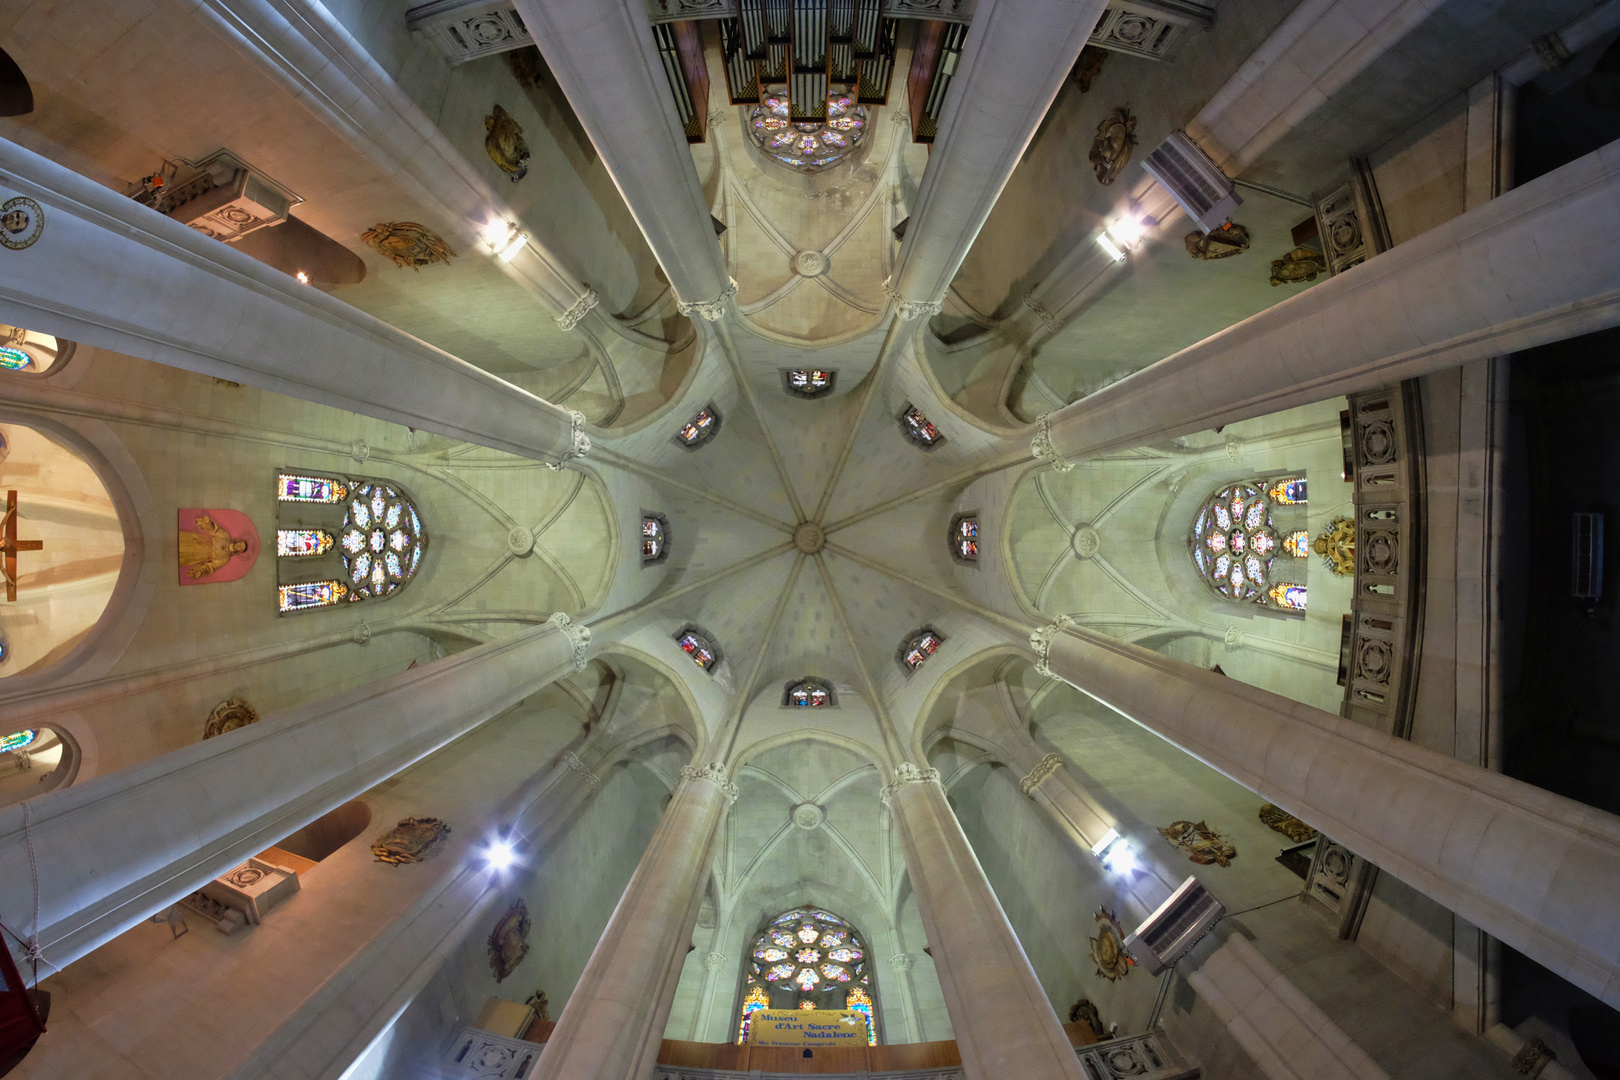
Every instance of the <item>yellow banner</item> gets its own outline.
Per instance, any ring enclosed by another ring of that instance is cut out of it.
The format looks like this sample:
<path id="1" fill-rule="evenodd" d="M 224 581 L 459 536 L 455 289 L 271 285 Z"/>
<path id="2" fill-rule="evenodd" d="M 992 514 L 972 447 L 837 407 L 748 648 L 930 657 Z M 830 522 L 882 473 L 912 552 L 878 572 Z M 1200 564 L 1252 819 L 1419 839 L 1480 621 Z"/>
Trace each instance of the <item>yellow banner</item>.
<path id="1" fill-rule="evenodd" d="M 753 1012 L 749 1027 L 748 1043 L 755 1046 L 810 1047 L 827 1046 L 854 1047 L 868 1044 L 865 1016 L 857 1010 L 832 1010 L 764 1009 Z"/>

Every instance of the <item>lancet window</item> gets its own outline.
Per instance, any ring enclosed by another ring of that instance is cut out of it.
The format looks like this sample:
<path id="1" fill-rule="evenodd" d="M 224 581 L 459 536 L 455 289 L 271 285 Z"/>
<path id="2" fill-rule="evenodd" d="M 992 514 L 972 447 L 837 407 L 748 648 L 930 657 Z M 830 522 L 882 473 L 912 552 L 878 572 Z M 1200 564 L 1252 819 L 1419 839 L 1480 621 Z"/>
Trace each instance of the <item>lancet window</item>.
<path id="1" fill-rule="evenodd" d="M 919 409 L 908 403 L 899 417 L 902 431 L 908 439 L 921 448 L 929 449 L 944 441 L 944 437 L 938 429 Z"/>
<path id="2" fill-rule="evenodd" d="M 1217 489 L 1196 512 L 1188 538 L 1190 556 L 1202 580 L 1222 598 L 1235 603 L 1251 603 L 1288 612 L 1304 612 L 1307 594 L 1304 584 L 1282 578 L 1283 573 L 1296 577 L 1301 571 L 1287 571 L 1276 559 L 1284 554 L 1296 557 L 1307 534 L 1292 530 L 1280 538 L 1273 514 L 1275 496 L 1286 496 L 1286 507 L 1305 501 L 1304 479 L 1287 479 L 1270 486 L 1260 481 L 1239 482 Z"/>
<path id="3" fill-rule="evenodd" d="M 642 562 L 646 564 L 660 562 L 668 556 L 668 535 L 666 519 L 662 515 L 644 512 L 642 517 L 641 546 Z"/>
<path id="4" fill-rule="evenodd" d="M 739 1045 L 746 1042 L 751 1016 L 760 1009 L 855 1010 L 865 1016 L 868 1044 L 876 1045 L 875 987 L 870 970 L 871 954 L 863 935 L 847 921 L 818 907 L 799 907 L 770 919 L 754 939 L 743 969 L 737 1029 Z"/>
<path id="5" fill-rule="evenodd" d="M 936 631 L 930 628 L 925 628 L 908 638 L 902 646 L 900 653 L 900 661 L 903 667 L 908 673 L 916 671 L 936 652 L 945 639 Z"/>
<path id="6" fill-rule="evenodd" d="M 678 444 L 689 449 L 694 449 L 710 440 L 717 434 L 720 423 L 720 417 L 714 406 L 710 404 L 698 412 L 677 431 L 675 439 Z"/>
<path id="7" fill-rule="evenodd" d="M 783 704 L 788 707 L 805 708 L 828 708 L 836 705 L 836 694 L 831 684 L 819 678 L 808 677 L 789 684 L 785 689 Z"/>
<path id="8" fill-rule="evenodd" d="M 979 557 L 979 523 L 976 515 L 957 515 L 952 521 L 950 532 L 951 555 L 960 561 L 976 562 Z"/>
<path id="9" fill-rule="evenodd" d="M 428 534 L 413 500 L 401 489 L 388 481 L 284 472 L 277 475 L 278 525 L 277 532 L 278 610 L 287 613 L 389 597 L 409 583 L 420 568 L 428 543 Z"/>
<path id="10" fill-rule="evenodd" d="M 675 635 L 675 639 L 680 648 L 703 670 L 710 671 L 721 661 L 720 652 L 706 633 L 695 627 L 689 626 L 684 628 Z"/>
<path id="11" fill-rule="evenodd" d="M 784 372 L 784 386 L 790 394 L 804 398 L 817 398 L 833 392 L 836 381 L 836 372 L 822 369 L 793 369 Z"/>
<path id="12" fill-rule="evenodd" d="M 749 130 L 757 146 L 771 158 L 800 172 L 818 172 L 842 160 L 855 150 L 863 138 L 867 121 L 866 111 L 850 95 L 834 92 L 828 96 L 825 120 L 793 120 L 790 115 L 790 104 L 786 87 L 776 87 L 766 94 L 748 118 Z"/>

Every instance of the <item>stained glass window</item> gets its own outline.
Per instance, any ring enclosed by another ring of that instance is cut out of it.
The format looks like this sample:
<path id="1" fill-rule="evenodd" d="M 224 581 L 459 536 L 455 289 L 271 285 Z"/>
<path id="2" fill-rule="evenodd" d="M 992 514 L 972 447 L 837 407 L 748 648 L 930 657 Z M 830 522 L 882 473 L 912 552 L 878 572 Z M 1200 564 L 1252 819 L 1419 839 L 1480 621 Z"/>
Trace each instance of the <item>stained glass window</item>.
<path id="1" fill-rule="evenodd" d="M 1311 546 L 1309 531 L 1301 530 L 1289 532 L 1282 540 L 1282 546 L 1287 553 L 1296 558 L 1304 559 L 1309 557 Z"/>
<path id="2" fill-rule="evenodd" d="M 793 369 L 784 372 L 784 380 L 787 390 L 796 396 L 807 398 L 816 398 L 831 392 L 835 388 L 836 372 L 828 370 L 814 369 Z"/>
<path id="3" fill-rule="evenodd" d="M 20 327 L 0 324 L 0 371 L 26 372 L 32 374 L 42 373 L 67 356 L 73 347 L 71 343 L 63 342 L 52 336 Z"/>
<path id="4" fill-rule="evenodd" d="M 910 441 L 923 448 L 930 448 L 944 441 L 943 434 L 915 406 L 908 404 L 900 417 L 900 422 L 903 432 Z"/>
<path id="5" fill-rule="evenodd" d="M 952 520 L 950 541 L 953 556 L 959 560 L 970 561 L 977 561 L 979 556 L 979 523 L 976 515 L 959 515 Z"/>
<path id="6" fill-rule="evenodd" d="M 289 474 L 278 474 L 277 499 L 283 502 L 300 502 L 334 504 L 342 501 L 348 495 L 348 486 L 344 481 L 334 478 Z"/>
<path id="7" fill-rule="evenodd" d="M 404 493 L 387 482 L 358 481 L 352 490 L 340 529 L 340 557 L 350 584 L 348 599 L 353 602 L 389 596 L 409 582 L 418 568 L 428 543 L 428 537 L 414 506 Z"/>
<path id="8" fill-rule="evenodd" d="M 1303 587 L 1299 587 L 1298 604 L 1292 603 L 1292 594 L 1272 589 L 1273 561 L 1282 550 L 1292 554 L 1303 533 L 1290 533 L 1279 539 L 1272 513 L 1271 494 L 1295 482 L 1286 480 L 1270 490 L 1259 480 L 1228 485 L 1215 491 L 1196 512 L 1188 537 L 1189 553 L 1200 576 L 1219 596 L 1236 603 L 1252 603 L 1288 611 L 1303 611 Z"/>
<path id="9" fill-rule="evenodd" d="M 737 1032 L 739 1045 L 746 1041 L 751 1015 L 761 1009 L 854 1009 L 866 1016 L 868 1044 L 876 1045 L 875 993 L 867 963 L 870 952 L 862 935 L 844 920 L 817 907 L 799 907 L 768 920 L 753 942 L 750 962 L 744 964 L 742 993 Z"/>
<path id="10" fill-rule="evenodd" d="M 784 705 L 792 707 L 822 708 L 831 707 L 836 704 L 835 698 L 831 685 L 823 680 L 815 678 L 806 678 L 788 685 L 784 697 Z"/>
<path id="11" fill-rule="evenodd" d="M 1266 493 L 1275 505 L 1293 505 L 1307 503 L 1307 480 L 1303 477 L 1280 480 L 1274 483 Z"/>
<path id="12" fill-rule="evenodd" d="M 25 729 L 0 738 L 0 753 L 22 750 L 32 744 L 37 737 L 37 731 L 33 729 Z"/>
<path id="13" fill-rule="evenodd" d="M 277 555 L 283 557 L 317 556 L 325 554 L 333 548 L 335 540 L 332 534 L 323 529 L 277 529 Z"/>
<path id="14" fill-rule="evenodd" d="M 642 532 L 641 539 L 643 564 L 662 561 L 668 554 L 667 524 L 662 516 L 644 513 L 642 520 Z"/>
<path id="15" fill-rule="evenodd" d="M 0 369 L 15 371 L 22 371 L 31 370 L 35 367 L 32 357 L 22 350 L 9 346 L 0 346 Z"/>
<path id="16" fill-rule="evenodd" d="M 907 640 L 902 647 L 900 657 L 903 667 L 909 672 L 914 672 L 924 664 L 937 650 L 945 639 L 934 630 L 925 628 Z"/>
<path id="17" fill-rule="evenodd" d="M 1279 582 L 1270 588 L 1268 595 L 1273 605 L 1284 610 L 1305 611 L 1307 604 L 1307 586 L 1285 582 Z"/>
<path id="18" fill-rule="evenodd" d="M 826 120 L 793 120 L 790 116 L 790 104 L 785 87 L 775 87 L 764 96 L 761 104 L 752 111 L 748 121 L 749 130 L 756 144 L 767 156 L 802 173 L 820 171 L 844 159 L 857 147 L 863 138 L 867 121 L 866 111 L 850 96 L 834 92 L 828 96 Z"/>
<path id="19" fill-rule="evenodd" d="M 720 659 L 719 652 L 705 634 L 696 628 L 688 627 L 683 629 L 674 637 L 680 647 L 698 666 L 706 671 L 711 671 Z"/>
<path id="20" fill-rule="evenodd" d="M 702 409 L 680 428 L 675 437 L 678 444 L 688 448 L 695 448 L 713 438 L 719 429 L 720 417 L 714 406 L 711 404 Z"/>
<path id="21" fill-rule="evenodd" d="M 332 580 L 278 586 L 279 610 L 284 613 L 335 605 L 341 602 L 349 595 L 347 587 L 341 582 Z"/>

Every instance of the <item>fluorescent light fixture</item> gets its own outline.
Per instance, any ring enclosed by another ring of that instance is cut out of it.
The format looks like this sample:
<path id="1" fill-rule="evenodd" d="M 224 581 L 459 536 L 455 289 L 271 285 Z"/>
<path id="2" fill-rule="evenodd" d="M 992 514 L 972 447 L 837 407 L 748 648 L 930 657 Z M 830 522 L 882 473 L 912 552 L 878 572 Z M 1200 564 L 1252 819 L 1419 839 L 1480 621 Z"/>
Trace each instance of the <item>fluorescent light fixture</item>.
<path id="1" fill-rule="evenodd" d="M 1133 217 L 1126 217 L 1109 226 L 1106 231 L 1109 236 L 1123 248 L 1129 248 L 1135 246 L 1145 235 L 1145 228 L 1142 223 Z"/>
<path id="2" fill-rule="evenodd" d="M 510 842 L 504 840 L 494 841 L 485 852 L 485 856 L 491 868 L 498 871 L 510 868 L 517 860 L 517 852 Z"/>
<path id="3" fill-rule="evenodd" d="M 1120 839 L 1120 835 L 1114 828 L 1110 828 L 1103 836 L 1090 850 L 1093 855 L 1100 858 L 1110 845 Z"/>
<path id="4" fill-rule="evenodd" d="M 1099 244 L 1115 262 L 1124 262 L 1126 258 L 1125 252 L 1112 240 L 1106 231 L 1098 235 L 1097 240 Z"/>
<path id="5" fill-rule="evenodd" d="M 1126 843 L 1115 843 L 1108 852 L 1105 859 L 1105 863 L 1109 870 L 1117 874 L 1124 874 L 1136 869 L 1136 860 L 1133 853 Z"/>
<path id="6" fill-rule="evenodd" d="M 515 232 L 506 246 L 499 251 L 499 259 L 504 262 L 510 262 L 519 251 L 523 249 L 528 240 L 527 234 L 522 232 Z"/>

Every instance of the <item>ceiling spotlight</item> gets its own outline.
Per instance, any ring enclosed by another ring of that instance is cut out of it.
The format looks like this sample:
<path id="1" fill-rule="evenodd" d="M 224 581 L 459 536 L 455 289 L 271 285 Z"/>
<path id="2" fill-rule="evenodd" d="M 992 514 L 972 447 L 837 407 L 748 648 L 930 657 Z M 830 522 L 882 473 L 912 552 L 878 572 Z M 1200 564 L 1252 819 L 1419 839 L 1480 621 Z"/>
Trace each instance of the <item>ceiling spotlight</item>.
<path id="1" fill-rule="evenodd" d="M 1133 217 L 1125 217 L 1107 227 L 1106 233 L 1122 247 L 1127 248 L 1134 247 L 1143 237 L 1146 231 L 1144 223 Z"/>
<path id="2" fill-rule="evenodd" d="M 500 840 L 491 844 L 484 854 L 490 867 L 498 871 L 508 869 L 517 862 L 517 853 L 511 842 Z"/>
<path id="3" fill-rule="evenodd" d="M 528 238 L 526 233 L 519 231 L 513 234 L 506 246 L 499 251 L 499 259 L 504 262 L 510 262 L 516 255 L 526 245 Z"/>
<path id="4" fill-rule="evenodd" d="M 1107 854 L 1105 863 L 1109 870 L 1117 874 L 1126 874 L 1136 868 L 1136 860 L 1133 853 L 1127 845 L 1123 842 L 1114 844 Z"/>
<path id="5" fill-rule="evenodd" d="M 310 284 L 310 279 L 307 273 L 299 269 L 296 274 L 296 279 L 303 284 Z"/>
<path id="6" fill-rule="evenodd" d="M 519 227 L 516 222 L 497 218 L 489 221 L 482 228 L 482 239 L 503 262 L 510 262 L 527 243 L 528 237 Z"/>

